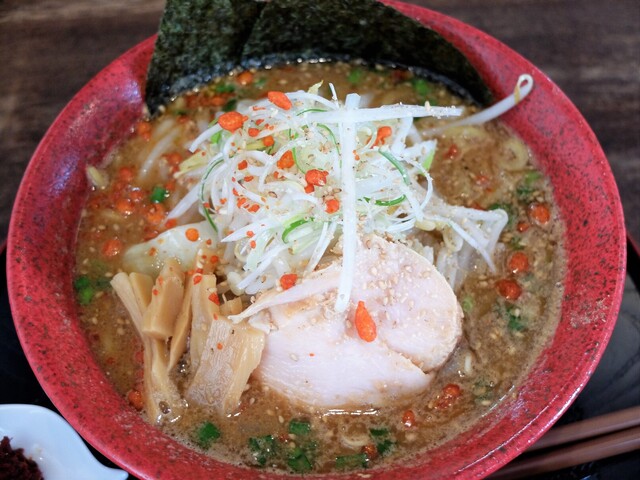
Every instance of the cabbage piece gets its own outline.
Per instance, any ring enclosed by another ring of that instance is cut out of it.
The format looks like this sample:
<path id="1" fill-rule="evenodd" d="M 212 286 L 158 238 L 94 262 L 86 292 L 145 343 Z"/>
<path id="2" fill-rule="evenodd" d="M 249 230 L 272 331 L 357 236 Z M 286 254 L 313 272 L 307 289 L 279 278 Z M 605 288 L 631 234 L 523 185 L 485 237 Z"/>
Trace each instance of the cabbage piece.
<path id="1" fill-rule="evenodd" d="M 194 268 L 194 260 L 199 249 L 208 239 L 214 246 L 217 242 L 215 232 L 207 220 L 201 222 L 178 226 L 164 232 L 153 239 L 143 243 L 132 246 L 124 253 L 123 266 L 126 271 L 140 272 L 154 276 L 158 274 L 165 262 L 170 258 L 174 258 L 179 262 L 183 269 L 188 270 Z M 201 235 L 198 241 L 192 241 L 187 238 L 186 231 L 191 228 L 196 228 Z"/>
<path id="2" fill-rule="evenodd" d="M 231 414 L 237 407 L 250 375 L 260 362 L 265 343 L 265 334 L 245 323 L 235 324 L 222 316 L 211 323 L 202 356 L 199 361 L 199 366 L 186 392 L 186 397 L 189 401 L 205 406 L 213 407 L 221 414 Z"/>

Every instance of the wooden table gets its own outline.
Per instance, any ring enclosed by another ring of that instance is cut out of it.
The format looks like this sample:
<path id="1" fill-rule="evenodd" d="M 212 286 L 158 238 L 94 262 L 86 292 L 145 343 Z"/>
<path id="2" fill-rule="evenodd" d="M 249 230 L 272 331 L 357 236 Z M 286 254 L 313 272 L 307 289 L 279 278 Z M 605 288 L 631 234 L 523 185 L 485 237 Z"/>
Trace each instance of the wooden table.
<path id="1" fill-rule="evenodd" d="M 619 186 L 629 232 L 640 240 L 640 32 L 640 2 L 636 0 L 446 0 L 412 1 L 458 18 L 487 32 L 522 54 L 549 75 L 573 101 L 593 128 L 607 155 Z M 0 3 L 0 60 L 3 90 L 0 102 L 0 161 L 2 181 L 0 192 L 0 243 L 6 235 L 12 203 L 26 165 L 45 131 L 67 102 L 97 72 L 126 50 L 156 31 L 164 2 L 160 0 L 6 0 Z"/>

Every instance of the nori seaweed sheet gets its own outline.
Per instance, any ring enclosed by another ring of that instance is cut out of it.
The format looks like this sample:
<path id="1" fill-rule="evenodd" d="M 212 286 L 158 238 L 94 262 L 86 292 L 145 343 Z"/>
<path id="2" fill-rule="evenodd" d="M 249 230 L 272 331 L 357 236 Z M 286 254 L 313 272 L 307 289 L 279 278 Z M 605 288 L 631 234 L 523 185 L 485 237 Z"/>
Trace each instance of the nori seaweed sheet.
<path id="1" fill-rule="evenodd" d="M 203 84 L 238 67 L 246 68 L 305 60 L 361 60 L 371 64 L 378 63 L 412 68 L 418 73 L 447 84 L 455 91 L 485 106 L 493 100 L 492 94 L 465 56 L 442 36 L 392 8 L 373 0 L 273 0 L 267 3 L 254 0 L 168 0 L 147 78 L 146 101 L 151 115 L 178 94 Z"/>
<path id="2" fill-rule="evenodd" d="M 182 92 L 207 83 L 216 77 L 226 74 L 239 65 L 243 48 L 265 3 L 252 0 L 167 0 L 148 73 L 145 94 L 146 103 L 152 116 L 160 107 Z"/>

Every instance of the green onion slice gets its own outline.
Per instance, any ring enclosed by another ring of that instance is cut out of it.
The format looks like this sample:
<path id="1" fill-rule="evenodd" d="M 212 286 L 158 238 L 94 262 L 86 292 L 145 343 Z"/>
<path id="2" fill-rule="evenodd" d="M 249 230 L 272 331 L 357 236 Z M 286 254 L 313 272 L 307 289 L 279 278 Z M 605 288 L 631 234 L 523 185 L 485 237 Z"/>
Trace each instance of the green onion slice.
<path id="1" fill-rule="evenodd" d="M 404 165 L 389 152 L 387 151 L 380 151 L 379 149 L 379 153 L 387 159 L 400 173 L 404 181 L 405 185 L 410 185 L 410 178 L 408 173 Z"/>
<path id="2" fill-rule="evenodd" d="M 394 206 L 399 204 L 405 201 L 407 197 L 403 194 L 401 196 L 391 200 L 376 200 L 375 199 L 374 204 L 380 206 Z M 363 197 L 365 201 L 370 202 L 372 200 L 368 197 Z"/>
<path id="3" fill-rule="evenodd" d="M 292 231 L 301 226 L 311 222 L 313 221 L 313 218 L 306 219 L 302 218 L 294 221 L 289 224 L 285 229 L 282 234 L 282 238 L 283 242 L 287 243 L 287 239 Z"/>

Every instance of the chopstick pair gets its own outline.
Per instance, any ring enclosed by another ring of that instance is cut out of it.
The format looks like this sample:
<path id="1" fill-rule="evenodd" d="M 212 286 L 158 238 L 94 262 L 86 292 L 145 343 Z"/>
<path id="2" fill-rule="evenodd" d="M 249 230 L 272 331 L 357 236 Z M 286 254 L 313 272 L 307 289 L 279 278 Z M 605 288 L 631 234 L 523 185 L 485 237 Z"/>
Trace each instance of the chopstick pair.
<path id="1" fill-rule="evenodd" d="M 543 473 L 549 472 L 633 451 L 640 450 L 640 406 L 631 408 L 554 428 L 528 449 L 523 456 L 515 460 L 489 477 L 493 480 L 526 478 Z M 561 448 L 548 450 L 555 446 L 561 446 Z M 530 454 L 541 450 L 547 450 L 543 452 Z"/>

